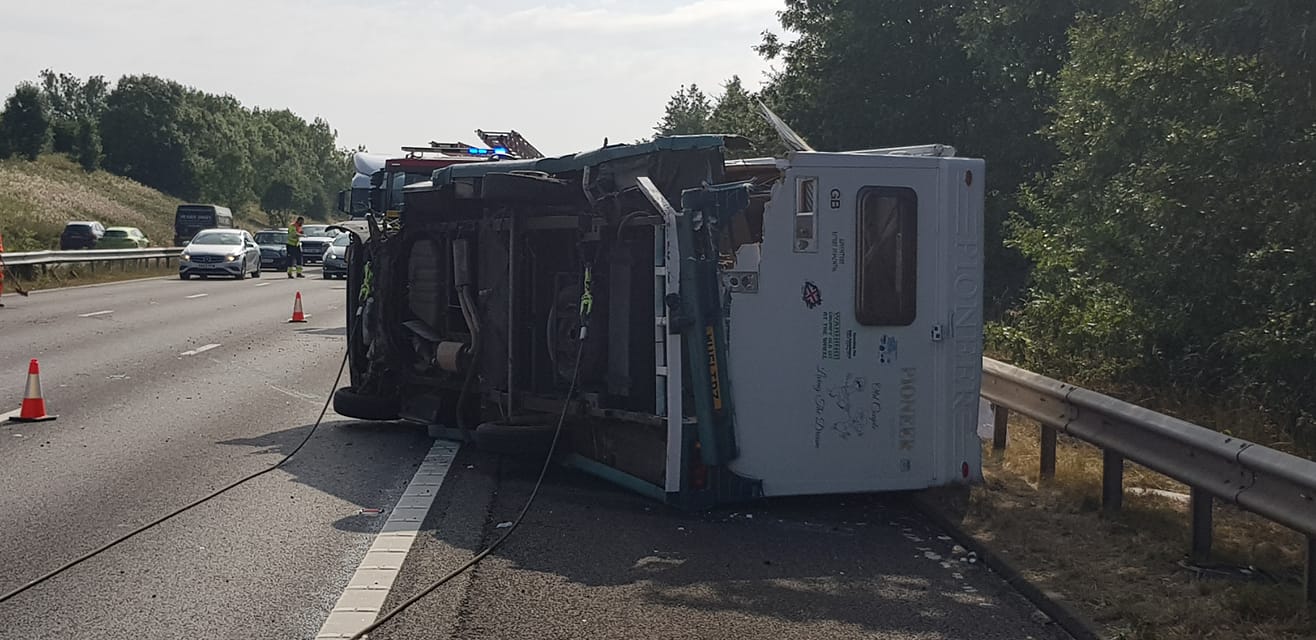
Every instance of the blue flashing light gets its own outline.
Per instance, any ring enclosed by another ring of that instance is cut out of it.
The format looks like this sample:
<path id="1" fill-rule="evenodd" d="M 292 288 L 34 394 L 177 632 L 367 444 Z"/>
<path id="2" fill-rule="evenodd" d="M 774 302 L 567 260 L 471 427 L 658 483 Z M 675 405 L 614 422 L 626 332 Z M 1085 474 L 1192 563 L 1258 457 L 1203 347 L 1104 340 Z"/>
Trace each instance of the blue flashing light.
<path id="1" fill-rule="evenodd" d="M 468 155 L 477 155 L 481 156 L 492 155 L 509 155 L 507 148 L 499 146 L 491 149 L 476 147 L 467 147 L 466 151 Z"/>

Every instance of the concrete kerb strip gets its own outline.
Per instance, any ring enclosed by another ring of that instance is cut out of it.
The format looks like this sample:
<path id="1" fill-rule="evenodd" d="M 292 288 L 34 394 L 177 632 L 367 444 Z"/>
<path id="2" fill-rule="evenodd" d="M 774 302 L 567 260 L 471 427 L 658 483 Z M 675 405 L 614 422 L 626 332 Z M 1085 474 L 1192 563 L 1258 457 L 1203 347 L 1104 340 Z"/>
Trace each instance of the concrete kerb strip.
<path id="1" fill-rule="evenodd" d="M 459 449 L 458 443 L 436 440 L 397 503 L 315 638 L 321 640 L 350 638 L 377 618 L 407 555 Z"/>
<path id="2" fill-rule="evenodd" d="M 1065 604 L 1060 594 L 1046 592 L 1030 582 L 1000 556 L 960 527 L 931 501 L 926 492 L 914 492 L 909 495 L 910 501 L 916 508 L 944 530 L 959 544 L 969 551 L 974 551 L 984 564 L 1063 629 L 1076 640 L 1102 640 L 1102 636 L 1094 625 Z"/>

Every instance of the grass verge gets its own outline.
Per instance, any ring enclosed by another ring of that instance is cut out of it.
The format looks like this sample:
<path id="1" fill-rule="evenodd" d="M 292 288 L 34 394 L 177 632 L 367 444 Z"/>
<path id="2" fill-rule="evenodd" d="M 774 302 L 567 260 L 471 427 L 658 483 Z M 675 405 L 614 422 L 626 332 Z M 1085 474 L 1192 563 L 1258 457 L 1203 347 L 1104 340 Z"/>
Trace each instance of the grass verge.
<path id="1" fill-rule="evenodd" d="M 6 251 L 16 252 L 58 248 L 59 235 L 68 221 L 96 220 L 107 226 L 135 226 L 150 238 L 154 247 L 171 246 L 173 242 L 175 209 L 182 201 L 130 179 L 101 170 L 86 172 L 75 162 L 63 154 L 43 154 L 34 162 L 16 157 L 0 161 L 0 232 L 4 237 Z M 237 226 L 253 232 L 271 225 L 267 215 L 254 202 L 235 207 L 234 213 Z"/>
<path id="2" fill-rule="evenodd" d="M 1103 517 L 1100 507 L 1101 454 L 1097 449 L 1062 435 L 1057 450 L 1057 475 L 1053 480 L 1038 482 L 1040 428 L 1029 420 L 1011 417 L 1006 454 L 996 458 L 985 444 L 984 484 L 961 494 L 933 494 L 928 501 L 967 533 L 999 555 L 1042 591 L 1058 593 L 1077 614 L 1094 624 L 1103 637 L 1122 640 L 1255 639 L 1293 640 L 1316 637 L 1316 612 L 1301 603 L 1302 535 L 1227 505 L 1216 505 L 1213 562 L 1232 567 L 1250 568 L 1254 578 L 1205 575 L 1185 567 L 1190 534 L 1186 502 L 1187 487 L 1137 465 L 1126 462 L 1124 510 L 1114 517 Z"/>
<path id="3" fill-rule="evenodd" d="M 57 248 L 59 235 L 68 220 L 97 220 L 108 226 L 120 225 L 139 227 L 153 242 L 153 246 L 170 246 L 174 211 L 180 201 L 134 181 L 102 171 L 87 172 L 63 154 L 44 154 L 35 162 L 14 158 L 0 161 L 0 233 L 4 233 L 6 251 L 24 251 Z"/>
<path id="4" fill-rule="evenodd" d="M 94 269 L 88 264 L 82 264 L 52 267 L 46 271 L 37 271 L 34 278 L 25 278 L 17 282 L 8 272 L 4 279 L 3 295 L 6 302 L 12 297 L 18 297 L 15 285 L 20 283 L 26 291 L 34 291 L 84 285 L 105 283 L 152 277 L 177 275 L 178 269 L 176 264 L 158 267 L 123 267 L 119 264 L 99 263 Z"/>

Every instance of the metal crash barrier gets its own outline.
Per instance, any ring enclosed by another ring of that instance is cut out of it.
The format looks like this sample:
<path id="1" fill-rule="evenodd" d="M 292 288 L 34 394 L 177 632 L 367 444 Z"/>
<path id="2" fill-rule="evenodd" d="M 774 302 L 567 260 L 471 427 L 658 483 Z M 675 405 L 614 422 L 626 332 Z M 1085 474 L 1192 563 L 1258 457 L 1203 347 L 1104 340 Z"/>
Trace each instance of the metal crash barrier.
<path id="1" fill-rule="evenodd" d="M 1057 433 L 1063 433 L 1100 448 L 1103 452 L 1102 505 L 1107 514 L 1117 512 L 1122 505 L 1124 459 L 1129 460 L 1190 486 L 1191 556 L 1196 561 L 1205 560 L 1211 552 L 1213 500 L 1220 499 L 1305 534 L 1304 598 L 1316 602 L 1316 462 L 1294 456 L 984 357 L 981 394 L 995 409 L 993 447 L 999 451 L 1005 449 L 1009 411 L 1016 411 L 1042 424 L 1040 476 L 1047 480 L 1055 475 Z"/>

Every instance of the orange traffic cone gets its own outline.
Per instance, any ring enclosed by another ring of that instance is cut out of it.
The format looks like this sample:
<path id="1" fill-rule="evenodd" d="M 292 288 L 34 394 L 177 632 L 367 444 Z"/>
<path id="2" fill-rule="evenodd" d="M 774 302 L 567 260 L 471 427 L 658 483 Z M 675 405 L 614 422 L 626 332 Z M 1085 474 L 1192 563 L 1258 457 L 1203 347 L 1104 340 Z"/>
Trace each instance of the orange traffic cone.
<path id="1" fill-rule="evenodd" d="M 19 422 L 36 422 L 54 420 L 57 416 L 46 414 L 45 403 L 42 394 L 39 377 L 39 367 L 37 359 L 32 359 L 30 362 L 24 397 L 19 415 L 9 419 Z"/>
<path id="2" fill-rule="evenodd" d="M 300 291 L 297 291 L 295 299 L 292 317 L 288 322 L 293 323 L 302 323 L 307 322 L 306 318 L 309 317 L 303 313 L 301 296 Z"/>

